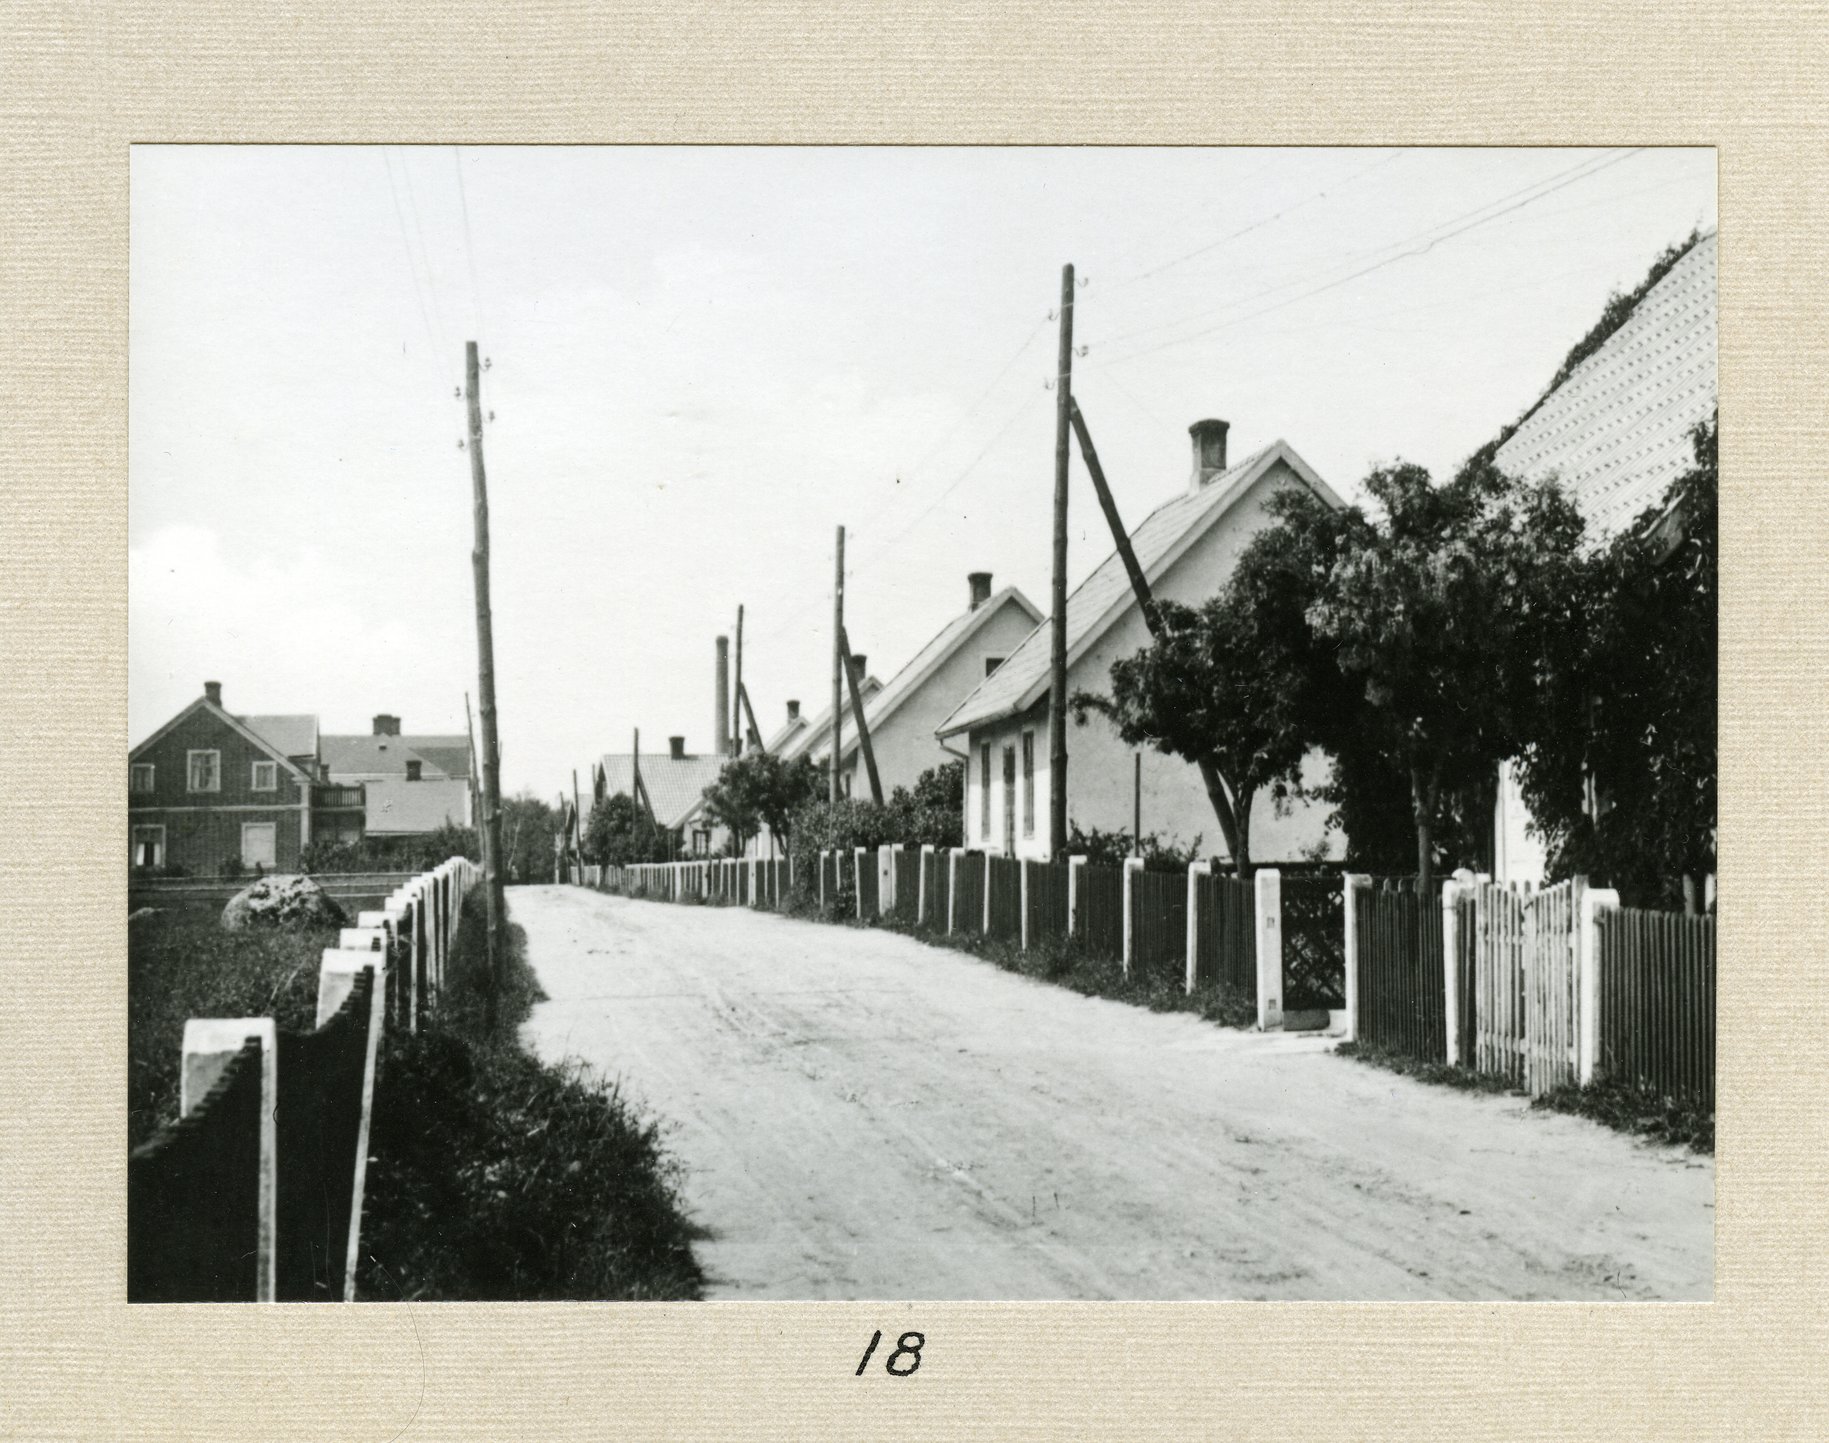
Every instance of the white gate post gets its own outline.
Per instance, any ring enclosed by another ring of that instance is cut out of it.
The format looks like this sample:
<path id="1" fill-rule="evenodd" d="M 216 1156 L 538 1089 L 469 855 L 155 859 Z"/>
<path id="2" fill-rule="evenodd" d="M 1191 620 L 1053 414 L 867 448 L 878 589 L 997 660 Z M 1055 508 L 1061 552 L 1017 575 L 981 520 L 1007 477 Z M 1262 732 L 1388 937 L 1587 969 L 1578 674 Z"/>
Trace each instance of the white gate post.
<path id="1" fill-rule="evenodd" d="M 1450 1066 L 1458 1065 L 1460 1057 L 1459 1019 L 1459 951 L 1458 898 L 1462 883 L 1455 878 L 1443 879 L 1441 893 L 1443 956 L 1442 960 L 1445 1014 L 1445 1062 Z"/>
<path id="2" fill-rule="evenodd" d="M 987 850 L 984 855 L 984 876 L 982 890 L 982 902 L 981 935 L 989 935 L 991 920 L 991 871 L 992 853 Z"/>
<path id="3" fill-rule="evenodd" d="M 1255 874 L 1255 931 L 1257 974 L 1257 1005 L 1259 1030 L 1280 1029 L 1283 1021 L 1282 994 L 1283 969 L 1280 894 L 1280 872 L 1274 868 L 1265 868 Z"/>
<path id="4" fill-rule="evenodd" d="M 261 1061 L 256 1240 L 256 1302 L 276 1301 L 277 1245 L 277 1031 L 273 1018 L 190 1019 L 185 1022 L 181 1045 L 180 1086 L 180 1117 L 187 1116 L 202 1103 L 213 1085 L 248 1041 L 259 1041 Z"/>
<path id="5" fill-rule="evenodd" d="M 933 844 L 920 844 L 920 863 L 917 879 L 916 925 L 923 925 L 927 923 L 928 898 L 927 879 L 930 860 L 934 852 Z"/>
<path id="6" fill-rule="evenodd" d="M 1122 947 L 1122 974 L 1128 978 L 1132 968 L 1135 940 L 1133 934 L 1133 877 L 1142 871 L 1144 864 L 1141 858 L 1132 856 L 1125 858 L 1122 881 L 1123 938 Z"/>
<path id="7" fill-rule="evenodd" d="M 1344 970 L 1345 1015 L 1343 1038 L 1347 1041 L 1356 1041 L 1358 1033 L 1360 1004 L 1357 967 L 1358 935 L 1356 913 L 1356 895 L 1362 889 L 1370 887 L 1372 878 L 1368 875 L 1347 873 L 1343 878 L 1344 926 Z"/>
<path id="8" fill-rule="evenodd" d="M 1029 946 L 1029 860 L 1025 858 L 1019 861 L 1020 894 L 1020 949 L 1026 952 Z"/>
<path id="9" fill-rule="evenodd" d="M 1198 878 L 1211 874 L 1211 861 L 1197 861 L 1189 864 L 1188 870 L 1186 914 L 1186 992 L 1191 996 L 1196 989 L 1197 981 L 1198 907 Z"/>
<path id="10" fill-rule="evenodd" d="M 1068 934 L 1069 940 L 1080 933 L 1079 905 L 1079 869 L 1087 864 L 1088 858 L 1084 855 L 1073 855 L 1068 858 Z"/>
<path id="11" fill-rule="evenodd" d="M 947 930 L 949 936 L 955 929 L 957 914 L 957 898 L 958 864 L 960 859 L 965 853 L 965 848 L 951 848 L 948 861 L 949 871 Z"/>
<path id="12" fill-rule="evenodd" d="M 903 844 L 883 844 L 879 849 L 879 885 L 878 912 L 879 916 L 889 915 L 895 907 L 898 870 L 898 854 L 904 850 Z"/>
<path id="13" fill-rule="evenodd" d="M 1618 890 L 1609 888 L 1589 888 L 1582 893 L 1576 940 L 1576 956 L 1578 999 L 1578 1027 L 1577 1080 L 1582 1087 L 1591 1084 L 1597 1075 L 1600 1032 L 1599 912 L 1603 909 L 1617 909 L 1620 904 Z"/>

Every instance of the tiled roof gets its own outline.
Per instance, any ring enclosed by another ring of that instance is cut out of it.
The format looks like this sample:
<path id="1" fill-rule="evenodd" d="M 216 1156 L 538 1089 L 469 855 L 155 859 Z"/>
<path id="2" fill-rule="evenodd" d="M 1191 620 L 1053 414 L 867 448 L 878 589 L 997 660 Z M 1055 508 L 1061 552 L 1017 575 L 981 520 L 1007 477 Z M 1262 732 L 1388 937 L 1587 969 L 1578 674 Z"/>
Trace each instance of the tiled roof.
<path id="1" fill-rule="evenodd" d="M 1280 458 L 1309 485 L 1337 505 L 1338 499 L 1286 442 L 1279 440 L 1228 468 L 1197 491 L 1185 491 L 1160 506 L 1130 532 L 1131 545 L 1147 578 L 1154 583 L 1194 539 L 1229 509 Z M 984 680 L 938 729 L 943 737 L 1023 711 L 1046 689 L 1051 662 L 1052 618 L 1044 618 L 992 675 Z M 1129 577 L 1115 549 L 1070 595 L 1067 608 L 1069 665 L 1121 616 L 1131 595 Z"/>
<path id="2" fill-rule="evenodd" d="M 806 727 L 790 739 L 777 753 L 785 759 L 815 752 L 830 738 L 831 710 L 829 706 L 810 721 Z M 868 717 L 872 702 L 883 691 L 883 683 L 875 676 L 867 676 L 859 685 L 859 691 Z M 846 730 L 851 728 L 851 704 L 847 690 L 843 706 Z"/>
<path id="3" fill-rule="evenodd" d="M 1538 405 L 1497 452 L 1494 463 L 1506 473 L 1534 481 L 1556 476 L 1586 521 L 1591 542 L 1601 542 L 1626 529 L 1641 513 L 1657 504 L 1671 484 L 1693 461 L 1690 430 L 1713 415 L 1717 404 L 1717 236 L 1712 232 L 1700 239 L 1638 303 L 1624 324 Z"/>
<path id="4" fill-rule="evenodd" d="M 666 751 L 654 754 L 643 751 L 640 762 L 641 776 L 659 823 L 667 828 L 677 826 L 699 801 L 704 789 L 718 777 L 726 758 L 714 754 L 690 755 L 677 761 Z M 633 759 L 631 754 L 606 754 L 599 760 L 605 776 L 606 795 L 633 795 Z"/>
<path id="5" fill-rule="evenodd" d="M 322 759 L 333 779 L 341 775 L 405 775 L 407 760 L 416 759 L 422 761 L 422 777 L 429 778 L 448 776 L 449 772 L 435 764 L 403 736 L 348 735 L 336 736 L 325 734 L 320 739 Z"/>
<path id="6" fill-rule="evenodd" d="M 425 780 L 410 783 L 403 778 L 389 778 L 365 783 L 366 829 L 371 834 L 422 834 L 434 831 L 448 822 L 462 825 L 466 812 L 468 783 L 460 780 Z"/>
<path id="7" fill-rule="evenodd" d="M 470 755 L 469 738 L 465 735 L 431 735 L 409 734 L 397 738 L 424 760 L 428 768 L 435 769 L 450 777 L 467 779 L 470 775 Z"/>
<path id="8" fill-rule="evenodd" d="M 1032 626 L 1041 619 L 1041 613 L 1017 587 L 1004 588 L 981 604 L 954 618 L 902 668 L 890 680 L 875 697 L 865 699 L 864 716 L 873 730 L 885 721 L 917 690 L 930 674 L 990 621 L 1007 602 L 1017 605 Z M 856 728 L 849 724 L 849 710 L 844 745 L 845 758 L 850 757 L 856 750 Z"/>
<path id="9" fill-rule="evenodd" d="M 254 732 L 271 746 L 288 757 L 315 756 L 317 752 L 319 723 L 317 716 L 301 714 L 278 714 L 274 715 L 249 715 L 236 718 L 246 727 Z"/>

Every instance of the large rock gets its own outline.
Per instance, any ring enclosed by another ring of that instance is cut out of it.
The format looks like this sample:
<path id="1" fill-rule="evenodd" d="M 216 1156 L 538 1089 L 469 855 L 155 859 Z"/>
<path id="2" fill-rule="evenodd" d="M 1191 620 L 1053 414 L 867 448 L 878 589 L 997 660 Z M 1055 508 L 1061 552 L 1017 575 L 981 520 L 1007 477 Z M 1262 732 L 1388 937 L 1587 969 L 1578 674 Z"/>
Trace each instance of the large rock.
<path id="1" fill-rule="evenodd" d="M 292 928 L 341 927 L 347 924 L 347 915 L 311 878 L 301 875 L 275 875 L 262 878 L 235 895 L 223 908 L 221 926 L 229 931 L 265 925 Z"/>

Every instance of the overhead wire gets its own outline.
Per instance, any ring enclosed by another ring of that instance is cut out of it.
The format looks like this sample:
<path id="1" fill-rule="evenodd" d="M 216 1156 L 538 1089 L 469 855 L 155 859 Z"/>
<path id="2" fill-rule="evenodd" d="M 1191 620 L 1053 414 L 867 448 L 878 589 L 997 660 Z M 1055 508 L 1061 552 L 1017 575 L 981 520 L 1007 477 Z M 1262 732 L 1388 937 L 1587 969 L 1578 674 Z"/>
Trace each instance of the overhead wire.
<path id="1" fill-rule="evenodd" d="M 460 152 L 458 146 L 452 145 L 451 150 L 456 178 L 465 250 L 471 284 L 471 297 L 475 338 L 481 341 L 483 332 L 480 310 L 480 287 L 478 281 Z"/>

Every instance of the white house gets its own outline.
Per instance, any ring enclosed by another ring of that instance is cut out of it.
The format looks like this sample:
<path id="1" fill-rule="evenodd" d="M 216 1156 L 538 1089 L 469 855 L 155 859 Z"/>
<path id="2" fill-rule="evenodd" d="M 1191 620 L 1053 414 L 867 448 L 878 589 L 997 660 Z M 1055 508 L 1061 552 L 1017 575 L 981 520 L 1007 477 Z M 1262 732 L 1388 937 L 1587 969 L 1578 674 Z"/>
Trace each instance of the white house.
<path id="1" fill-rule="evenodd" d="M 1672 483 L 1693 464 L 1692 430 L 1713 417 L 1718 403 L 1716 233 L 1701 236 L 1640 299 L 1617 330 L 1528 412 L 1495 454 L 1495 464 L 1505 473 L 1530 481 L 1555 478 L 1585 519 L 1585 544 L 1593 549 L 1611 541 L 1663 500 Z M 1547 865 L 1543 844 L 1535 835 L 1512 768 L 1501 767 L 1494 824 L 1494 876 L 1500 881 L 1542 883 Z"/>
<path id="2" fill-rule="evenodd" d="M 939 738 L 969 752 L 964 844 L 1007 855 L 1047 858 L 1049 831 L 1049 708 L 1052 620 L 1043 620 L 938 728 Z M 1280 439 L 1233 466 L 1226 463 L 1227 422 L 1206 419 L 1192 426 L 1194 470 L 1182 493 L 1157 508 L 1131 532 L 1132 547 L 1156 597 L 1197 607 L 1223 587 L 1244 547 L 1270 520 L 1265 504 L 1280 487 L 1305 486 L 1335 507 L 1341 500 L 1288 444 Z M 1108 721 L 1094 716 L 1082 727 L 1068 721 L 1068 821 L 1084 830 L 1130 830 L 1135 806 L 1144 831 L 1187 843 L 1199 835 L 1207 855 L 1224 856 L 1224 840 L 1196 768 L 1179 758 L 1126 746 Z M 1067 608 L 1067 691 L 1108 692 L 1110 664 L 1149 645 L 1150 637 L 1121 560 L 1115 551 L 1070 595 Z M 1250 817 L 1253 860 L 1294 860 L 1325 840 L 1325 808 L 1302 804 L 1280 818 L 1267 794 L 1257 797 Z M 1325 762 L 1317 753 L 1305 763 L 1308 780 L 1323 780 Z"/>

